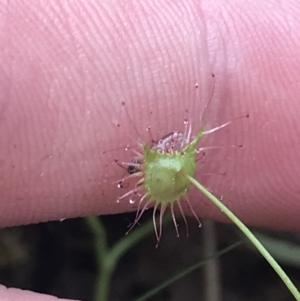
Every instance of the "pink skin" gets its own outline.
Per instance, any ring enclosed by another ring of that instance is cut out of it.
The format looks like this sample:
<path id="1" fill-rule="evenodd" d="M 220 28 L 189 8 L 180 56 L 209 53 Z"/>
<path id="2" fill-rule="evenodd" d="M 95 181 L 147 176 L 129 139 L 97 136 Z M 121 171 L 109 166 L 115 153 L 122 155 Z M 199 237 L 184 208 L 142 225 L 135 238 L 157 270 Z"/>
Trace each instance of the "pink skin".
<path id="1" fill-rule="evenodd" d="M 225 203 L 245 222 L 252 225 L 295 231 L 300 230 L 299 146 L 300 112 L 299 90 L 300 84 L 300 6 L 299 1 L 204 1 L 113 1 L 109 0 L 71 1 L 45 1 L 42 6 L 39 1 L 4 1 L 0 6 L 0 59 L 1 63 L 0 82 L 0 223 L 1 227 L 96 214 L 109 214 L 134 210 L 128 201 L 116 202 L 117 197 L 125 192 L 108 183 L 120 179 L 125 172 L 113 163 L 114 159 L 129 161 L 133 154 L 124 151 L 124 145 L 138 141 L 137 127 L 142 139 L 149 139 L 146 128 L 150 123 L 152 133 L 159 138 L 175 130 L 182 130 L 185 110 L 192 123 L 193 136 L 198 129 L 201 109 L 210 97 L 212 88 L 211 72 L 215 74 L 215 93 L 205 115 L 204 123 L 208 129 L 249 113 L 251 118 L 237 121 L 217 132 L 205 137 L 201 146 L 244 144 L 244 149 L 224 148 L 208 151 L 197 177 L 218 195 L 222 195 Z M 200 195 L 191 193 L 189 197 L 198 216 L 225 221 L 224 215 Z M 32 295 L 19 291 L 1 289 L 1 300 L 34 300 Z M 36 295 L 40 301 L 55 300 L 55 298 Z M 126 105 L 131 121 L 122 109 L 122 100 Z M 205 176 L 205 173 L 224 173 L 225 176 Z M 191 214 L 187 206 L 183 204 L 184 213 Z M 119 150 L 102 153 L 115 148 Z"/>

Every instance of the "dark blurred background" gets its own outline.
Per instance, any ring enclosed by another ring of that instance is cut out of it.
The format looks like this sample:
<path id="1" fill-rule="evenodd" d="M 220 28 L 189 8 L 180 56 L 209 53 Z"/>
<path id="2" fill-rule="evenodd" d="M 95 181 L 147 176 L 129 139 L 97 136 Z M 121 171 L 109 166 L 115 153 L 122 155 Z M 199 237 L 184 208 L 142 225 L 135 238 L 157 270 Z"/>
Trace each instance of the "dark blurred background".
<path id="1" fill-rule="evenodd" d="M 66 298 L 71 298 L 89 301 L 95 300 L 94 297 L 97 273 L 97 263 L 93 233 L 84 219 L 73 219 L 0 230 L 0 283 L 10 287 L 16 287 Z M 234 226 L 204 221 L 203 227 L 199 229 L 195 219 L 188 219 L 190 232 L 188 239 L 183 221 L 179 221 L 180 237 L 176 237 L 174 226 L 171 222 L 164 226 L 162 239 L 157 249 L 154 231 L 135 246 L 118 262 L 111 284 L 109 301 L 131 301 L 203 258 L 244 238 Z M 233 301 L 237 300 L 252 301 L 288 301 L 294 299 L 277 275 L 260 254 L 248 243 L 245 243 L 216 260 L 208 262 L 206 266 L 197 270 L 174 283 L 147 300 L 166 301 L 188 300 L 219 301 Z M 267 238 L 271 238 L 275 244 L 271 246 L 281 259 L 280 263 L 298 287 L 300 286 L 300 234 L 290 233 L 262 232 Z M 108 246 L 112 245 L 122 238 L 135 217 L 135 213 L 99 217 L 106 230 Z M 142 224 L 152 217 L 149 209 L 139 224 Z"/>

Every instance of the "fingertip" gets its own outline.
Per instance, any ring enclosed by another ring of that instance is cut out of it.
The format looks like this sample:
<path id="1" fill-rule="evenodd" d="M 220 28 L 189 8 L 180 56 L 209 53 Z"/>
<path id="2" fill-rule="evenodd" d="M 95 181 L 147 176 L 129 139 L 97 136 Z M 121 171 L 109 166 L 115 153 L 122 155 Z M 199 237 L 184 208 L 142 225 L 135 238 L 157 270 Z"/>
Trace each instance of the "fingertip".
<path id="1" fill-rule="evenodd" d="M 1 301 L 77 301 L 73 299 L 61 299 L 54 296 L 47 295 L 19 289 L 13 288 L 8 288 L 2 285 L 0 285 L 0 297 Z"/>

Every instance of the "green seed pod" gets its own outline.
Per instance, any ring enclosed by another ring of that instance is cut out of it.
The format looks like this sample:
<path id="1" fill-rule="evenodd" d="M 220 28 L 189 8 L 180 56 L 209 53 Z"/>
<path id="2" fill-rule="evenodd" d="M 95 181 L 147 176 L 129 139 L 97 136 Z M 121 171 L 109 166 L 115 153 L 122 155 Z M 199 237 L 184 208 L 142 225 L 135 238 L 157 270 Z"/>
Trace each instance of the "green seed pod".
<path id="1" fill-rule="evenodd" d="M 144 172 L 145 176 L 144 185 L 150 199 L 163 205 L 178 201 L 184 196 L 185 196 L 190 186 L 190 182 L 182 174 L 187 174 L 194 177 L 196 166 L 196 162 L 195 157 L 196 153 L 196 149 L 190 145 L 188 145 L 180 151 L 175 151 L 171 153 L 165 152 L 160 152 L 157 150 L 153 150 L 145 144 L 143 145 L 144 155 Z"/>

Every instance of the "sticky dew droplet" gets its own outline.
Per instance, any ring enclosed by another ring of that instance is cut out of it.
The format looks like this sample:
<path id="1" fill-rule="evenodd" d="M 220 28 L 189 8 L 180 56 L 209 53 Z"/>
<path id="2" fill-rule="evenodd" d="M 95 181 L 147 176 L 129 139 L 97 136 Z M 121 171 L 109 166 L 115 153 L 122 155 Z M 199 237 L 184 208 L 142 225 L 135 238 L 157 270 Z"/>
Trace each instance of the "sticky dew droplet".
<path id="1" fill-rule="evenodd" d="M 135 203 L 135 199 L 134 198 L 130 198 L 129 201 L 130 204 L 134 204 Z"/>
<path id="2" fill-rule="evenodd" d="M 123 187 L 123 182 L 121 180 L 119 183 L 118 181 L 117 187 L 119 188 L 123 188 L 124 186 Z"/>

